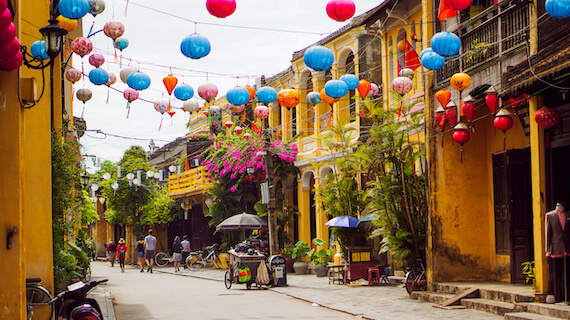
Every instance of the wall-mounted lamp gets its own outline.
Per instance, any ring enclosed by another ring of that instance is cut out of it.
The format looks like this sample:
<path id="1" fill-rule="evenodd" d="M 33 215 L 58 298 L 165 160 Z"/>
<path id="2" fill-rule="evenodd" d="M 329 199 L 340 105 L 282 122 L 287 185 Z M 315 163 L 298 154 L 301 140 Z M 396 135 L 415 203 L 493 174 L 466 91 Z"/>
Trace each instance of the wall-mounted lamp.
<path id="1" fill-rule="evenodd" d="M 57 57 L 62 49 L 63 37 L 69 32 L 57 24 L 59 21 L 55 19 L 50 19 L 48 25 L 40 29 L 40 31 L 44 37 L 45 45 L 45 52 L 49 57 L 50 59 L 48 63 L 44 63 L 44 60 L 40 57 L 36 57 L 29 53 L 26 46 L 19 46 L 23 56 L 23 63 L 28 67 L 34 69 L 42 69 L 54 64 L 55 57 Z"/>
<path id="2" fill-rule="evenodd" d="M 90 176 L 86 169 L 83 174 L 82 172 L 81 178 L 82 184 L 84 187 L 88 185 L 90 178 Z"/>

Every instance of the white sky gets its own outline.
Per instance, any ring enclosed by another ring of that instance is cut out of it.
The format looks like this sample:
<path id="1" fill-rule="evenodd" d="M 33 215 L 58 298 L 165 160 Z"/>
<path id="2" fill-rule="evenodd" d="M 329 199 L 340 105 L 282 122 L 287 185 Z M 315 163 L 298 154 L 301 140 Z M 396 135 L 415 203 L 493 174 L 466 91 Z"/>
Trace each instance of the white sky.
<path id="1" fill-rule="evenodd" d="M 95 18 L 89 14 L 82 19 L 85 37 L 93 22 L 95 31 L 101 30 L 107 21 L 119 21 L 125 25 L 125 36 L 129 41 L 129 46 L 122 52 L 122 68 L 131 65 L 150 75 L 152 80 L 150 88 L 140 92 L 140 98 L 132 103 L 130 115 L 127 120 L 126 102 L 121 93 L 128 86 L 119 79 L 120 68 L 119 62 L 114 62 L 113 41 L 101 32 L 90 38 L 94 45 L 94 51 L 105 55 L 106 61 L 102 68 L 114 73 L 118 79 L 112 87 L 121 91 L 110 90 L 105 86 L 94 86 L 87 77 L 75 83 L 74 90 L 84 87 L 93 90 L 93 98 L 85 104 L 84 116 L 88 130 L 100 130 L 106 133 L 135 139 L 125 139 L 88 132 L 81 139 L 84 154 L 95 155 L 102 161 L 107 160 L 118 161 L 131 145 L 141 145 L 147 151 L 150 139 L 154 139 L 156 145 L 161 146 L 188 133 L 186 126 L 188 115 L 179 108 L 172 119 L 166 113 L 160 131 L 161 114 L 154 110 L 153 104 L 139 99 L 151 101 L 169 97 L 161 79 L 171 71 L 180 81 L 192 85 L 198 98 L 197 87 L 208 80 L 219 87 L 218 97 L 225 95 L 227 89 L 236 86 L 255 85 L 255 79 L 261 75 L 269 77 L 289 67 L 293 52 L 300 50 L 347 24 L 329 19 L 325 9 L 328 0 L 237 0 L 237 9 L 231 16 L 221 19 L 210 15 L 205 7 L 206 0 L 169 0 L 157 1 L 143 0 L 129 1 L 125 16 L 126 0 L 106 0 L 106 10 Z M 180 44 L 183 38 L 196 31 L 210 40 L 211 54 L 199 60 L 193 60 L 184 56 L 180 51 Z M 355 0 L 357 16 L 381 4 L 381 0 Z M 74 53 L 73 64 L 79 71 L 83 67 L 86 74 L 93 68 L 88 61 L 88 54 L 82 59 Z M 230 26 L 249 27 L 318 33 L 323 34 L 309 34 L 235 28 Z M 80 117 L 84 103 L 74 99 L 74 116 Z M 183 104 L 172 96 L 173 106 L 180 108 Z M 86 164 L 92 168 L 94 164 L 87 158 Z M 223 26 L 206 25 L 201 23 L 215 23 Z"/>

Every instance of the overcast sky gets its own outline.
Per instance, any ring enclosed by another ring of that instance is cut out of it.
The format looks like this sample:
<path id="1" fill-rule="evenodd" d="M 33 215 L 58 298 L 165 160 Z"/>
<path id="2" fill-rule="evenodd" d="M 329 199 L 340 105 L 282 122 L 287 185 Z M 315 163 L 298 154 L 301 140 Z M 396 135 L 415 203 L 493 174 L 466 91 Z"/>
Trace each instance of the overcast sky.
<path id="1" fill-rule="evenodd" d="M 101 30 L 107 21 L 120 21 L 126 26 L 124 35 L 129 41 L 129 46 L 121 53 L 118 49 L 116 62 L 112 40 L 101 32 L 91 37 L 95 51 L 104 54 L 106 61 L 102 68 L 117 75 L 118 81 L 111 87 L 119 91 L 93 85 L 87 77 L 74 84 L 74 91 L 86 86 L 93 91 L 93 98 L 85 104 L 84 116 L 88 130 L 101 130 L 105 135 L 89 131 L 81 139 L 84 154 L 95 155 L 102 161 L 107 160 L 118 161 L 131 145 L 141 145 L 147 150 L 151 138 L 158 147 L 188 133 L 186 126 L 189 116 L 179 109 L 175 109 L 176 113 L 172 118 L 167 114 L 163 116 L 153 108 L 153 101 L 169 97 L 161 79 L 172 72 L 180 81 L 192 85 L 196 98 L 198 86 L 209 81 L 219 87 L 218 97 L 225 95 L 228 88 L 255 84 L 255 79 L 261 75 L 271 76 L 289 67 L 293 52 L 300 50 L 342 27 L 347 23 L 337 22 L 328 17 L 325 10 L 328 0 L 237 0 L 237 8 L 233 15 L 222 19 L 210 15 L 205 7 L 206 0 L 139 0 L 127 2 L 123 0 L 106 0 L 106 10 L 94 18 L 89 14 L 83 18 L 83 30 L 86 37 L 94 21 L 93 31 Z M 122 92 L 128 86 L 119 79 L 120 70 L 131 65 L 150 75 L 152 80 L 150 88 L 140 92 L 140 99 L 132 103 L 129 118 Z M 211 53 L 200 60 L 193 60 L 184 56 L 179 49 L 183 37 L 196 32 L 210 39 Z M 355 0 L 356 16 L 373 8 L 383 2 L 378 0 Z M 81 71 L 82 66 L 87 75 L 92 68 L 86 55 L 83 59 L 74 54 L 73 66 Z M 74 116 L 81 117 L 83 102 L 74 99 Z M 180 108 L 183 103 L 173 98 L 173 106 Z M 86 162 L 93 172 L 93 162 L 88 158 Z M 292 32 L 283 32 L 272 30 L 257 30 L 252 28 L 274 29 Z M 164 121 L 160 130 L 161 117 Z"/>

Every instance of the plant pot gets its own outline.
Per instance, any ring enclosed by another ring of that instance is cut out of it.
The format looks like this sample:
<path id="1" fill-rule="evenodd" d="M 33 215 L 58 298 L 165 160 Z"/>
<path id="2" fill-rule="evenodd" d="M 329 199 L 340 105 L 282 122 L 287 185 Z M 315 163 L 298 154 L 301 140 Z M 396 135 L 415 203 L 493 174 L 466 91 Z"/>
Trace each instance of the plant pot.
<path id="1" fill-rule="evenodd" d="M 317 276 L 318 277 L 324 277 L 328 275 L 328 267 L 324 266 L 321 264 L 317 264 L 314 268 L 315 273 Z"/>
<path id="2" fill-rule="evenodd" d="M 294 263 L 293 266 L 295 273 L 299 275 L 306 274 L 308 267 L 308 262 L 302 261 L 298 261 Z"/>
<path id="3" fill-rule="evenodd" d="M 295 263 L 295 259 L 291 258 L 285 258 L 286 269 L 286 273 L 294 273 L 293 264 Z"/>

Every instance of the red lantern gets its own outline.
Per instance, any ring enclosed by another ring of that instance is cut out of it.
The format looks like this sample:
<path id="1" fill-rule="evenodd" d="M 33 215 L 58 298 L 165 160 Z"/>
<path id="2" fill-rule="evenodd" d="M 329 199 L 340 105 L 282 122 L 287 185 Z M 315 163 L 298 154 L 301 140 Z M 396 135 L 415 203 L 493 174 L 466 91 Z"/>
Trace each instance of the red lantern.
<path id="1" fill-rule="evenodd" d="M 461 145 L 461 158 L 460 162 L 462 163 L 463 147 L 464 144 L 470 141 L 471 137 L 471 134 L 469 128 L 465 124 L 460 122 L 454 127 L 453 140 Z"/>
<path id="2" fill-rule="evenodd" d="M 226 121 L 224 125 L 228 128 L 231 128 L 234 124 L 231 120 L 227 120 L 229 121 Z"/>
<path id="3" fill-rule="evenodd" d="M 458 122 L 457 117 L 457 108 L 456 104 L 452 101 L 450 101 L 447 105 L 445 109 L 445 117 L 448 123 L 449 123 L 451 127 L 455 127 Z"/>
<path id="4" fill-rule="evenodd" d="M 500 130 L 503 131 L 503 152 L 507 151 L 506 150 L 506 131 L 512 128 L 514 122 L 512 118 L 511 119 L 511 114 L 508 110 L 503 108 L 497 113 L 495 118 L 494 120 L 494 124 L 495 128 Z"/>
<path id="5" fill-rule="evenodd" d="M 560 117 L 559 113 L 555 110 L 554 109 L 543 106 L 542 108 L 535 113 L 535 120 L 538 125 L 546 129 L 549 129 L 554 126 L 560 121 Z"/>
<path id="6" fill-rule="evenodd" d="M 495 113 L 498 110 L 499 106 L 499 101 L 496 90 L 493 86 L 490 86 L 485 93 L 486 93 L 485 101 L 491 113 Z"/>
<path id="7" fill-rule="evenodd" d="M 233 132 L 237 134 L 241 134 L 243 130 L 242 127 L 238 126 L 236 126 L 233 131 Z"/>
<path id="8" fill-rule="evenodd" d="M 332 19 L 341 22 L 345 21 L 349 19 L 354 15 L 355 11 L 355 3 L 351 0 L 332 0 L 327 3 L 326 10 L 328 16 Z"/>
<path id="9" fill-rule="evenodd" d="M 206 6 L 209 13 L 219 18 L 224 18 L 234 13 L 236 9 L 236 0 L 206 0 Z"/>
<path id="10" fill-rule="evenodd" d="M 447 8 L 457 11 L 461 11 L 466 9 L 469 8 L 472 3 L 472 0 L 443 0 L 444 3 Z"/>
<path id="11" fill-rule="evenodd" d="M 461 108 L 462 109 L 462 113 L 464 114 L 466 119 L 471 123 L 473 121 L 475 113 L 475 104 L 473 98 L 469 95 L 463 100 L 463 104 Z"/>
<path id="12" fill-rule="evenodd" d="M 445 116 L 445 110 L 444 108 L 440 106 L 435 111 L 435 119 L 436 125 L 438 125 L 441 132 L 443 132 L 445 128 L 446 119 Z"/>
<path id="13" fill-rule="evenodd" d="M 523 106 L 528 102 L 529 96 L 525 93 L 522 94 L 515 98 L 509 98 L 509 101 L 510 107 L 515 108 L 517 108 Z"/>

